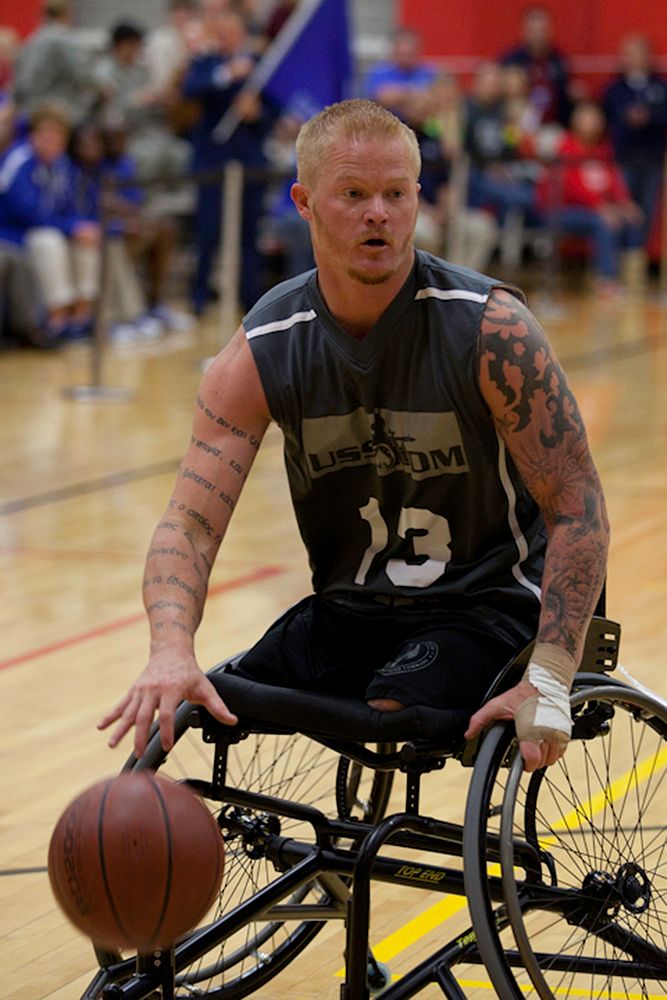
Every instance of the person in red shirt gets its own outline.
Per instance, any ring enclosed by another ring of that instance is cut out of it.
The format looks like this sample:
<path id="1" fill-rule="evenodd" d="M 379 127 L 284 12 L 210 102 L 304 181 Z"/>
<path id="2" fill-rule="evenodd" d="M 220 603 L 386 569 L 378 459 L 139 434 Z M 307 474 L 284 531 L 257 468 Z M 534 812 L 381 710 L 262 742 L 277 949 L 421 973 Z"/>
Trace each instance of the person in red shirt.
<path id="1" fill-rule="evenodd" d="M 632 200 L 619 167 L 614 160 L 612 148 L 606 137 L 606 121 L 601 108 L 594 102 L 586 101 L 578 105 L 573 113 L 569 130 L 563 137 L 558 150 L 559 164 L 558 183 L 550 186 L 551 205 L 547 209 L 558 232 L 587 237 L 592 241 L 593 257 L 599 291 L 613 296 L 617 292 L 622 251 L 637 251 L 642 245 L 642 212 Z"/>

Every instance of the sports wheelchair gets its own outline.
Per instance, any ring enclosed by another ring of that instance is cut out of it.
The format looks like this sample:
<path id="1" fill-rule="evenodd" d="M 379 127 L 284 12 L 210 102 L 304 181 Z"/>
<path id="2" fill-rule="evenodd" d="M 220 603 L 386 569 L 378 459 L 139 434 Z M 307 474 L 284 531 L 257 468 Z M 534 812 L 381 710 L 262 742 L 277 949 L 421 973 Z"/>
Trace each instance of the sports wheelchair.
<path id="1" fill-rule="evenodd" d="M 478 741 L 463 741 L 468 713 L 417 706 L 393 713 L 379 713 L 361 702 L 257 684 L 232 675 L 223 663 L 208 674 L 240 721 L 233 729 L 219 724 L 202 709 L 185 702 L 177 709 L 175 749 L 165 755 L 156 730 L 142 759 L 129 758 L 125 769 L 153 769 L 189 783 L 216 814 L 226 845 L 225 878 L 215 912 L 169 952 L 127 957 L 96 948 L 99 969 L 80 1000 L 143 1000 L 147 998 L 229 1000 L 253 995 L 276 996 L 264 986 L 283 971 L 326 926 L 339 928 L 346 961 L 339 988 L 341 1000 L 364 1000 L 380 992 L 386 1000 L 403 1000 L 424 990 L 456 1000 L 468 997 L 561 997 L 650 998 L 667 995 L 667 848 L 665 830 L 667 803 L 667 703 L 608 675 L 617 664 L 620 629 L 616 622 L 594 617 L 572 693 L 573 737 L 567 753 L 555 766 L 528 775 L 523 771 L 512 724 L 496 723 Z M 427 892 L 429 901 L 461 898 L 462 916 L 467 903 L 472 923 L 445 942 L 442 925 L 429 935 L 434 947 L 394 978 L 370 944 L 371 884 L 376 881 Z M 448 803 L 441 772 L 446 763 L 470 768 L 470 784 L 462 823 L 422 813 L 423 782 L 431 782 L 431 799 Z M 516 682 L 529 658 L 529 647 L 507 667 L 487 697 Z M 402 809 L 388 809 L 396 772 L 405 775 Z M 298 988 L 282 988 L 300 1000 Z"/>

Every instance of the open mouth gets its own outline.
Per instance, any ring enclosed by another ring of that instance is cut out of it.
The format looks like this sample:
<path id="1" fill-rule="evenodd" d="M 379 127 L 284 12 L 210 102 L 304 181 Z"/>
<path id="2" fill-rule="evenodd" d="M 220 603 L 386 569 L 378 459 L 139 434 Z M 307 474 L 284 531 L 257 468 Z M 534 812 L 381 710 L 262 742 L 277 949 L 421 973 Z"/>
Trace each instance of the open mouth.
<path id="1" fill-rule="evenodd" d="M 364 241 L 362 245 L 372 248 L 380 248 L 388 246 L 388 242 L 380 237 L 374 237 L 368 239 Z"/>

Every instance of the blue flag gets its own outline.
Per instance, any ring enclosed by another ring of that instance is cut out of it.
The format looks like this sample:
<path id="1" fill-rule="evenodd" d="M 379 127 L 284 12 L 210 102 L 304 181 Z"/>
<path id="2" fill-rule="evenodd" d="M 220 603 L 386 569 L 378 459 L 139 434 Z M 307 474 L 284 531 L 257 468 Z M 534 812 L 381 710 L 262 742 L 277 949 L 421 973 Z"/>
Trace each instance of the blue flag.
<path id="1" fill-rule="evenodd" d="M 347 0 L 301 0 L 246 82 L 243 89 L 264 93 L 284 111 L 296 112 L 305 120 L 326 106 L 349 96 L 352 79 L 352 65 Z M 216 127 L 215 138 L 222 143 L 228 139 L 239 122 L 232 107 Z"/>
<path id="2" fill-rule="evenodd" d="M 273 62 L 276 68 L 266 67 L 270 72 L 261 90 L 282 108 L 298 108 L 312 115 L 326 106 L 348 97 L 350 93 L 352 74 L 347 0 L 301 0 L 276 40 L 274 52 L 268 51 L 263 59 Z"/>

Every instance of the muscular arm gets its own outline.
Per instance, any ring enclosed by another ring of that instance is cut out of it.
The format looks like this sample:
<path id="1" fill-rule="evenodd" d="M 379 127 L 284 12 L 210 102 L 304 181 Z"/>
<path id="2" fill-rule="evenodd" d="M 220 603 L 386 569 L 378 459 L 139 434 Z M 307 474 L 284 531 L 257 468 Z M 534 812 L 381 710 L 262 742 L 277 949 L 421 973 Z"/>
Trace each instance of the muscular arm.
<path id="1" fill-rule="evenodd" d="M 481 329 L 480 386 L 499 433 L 524 482 L 540 508 L 548 531 L 537 642 L 554 648 L 557 659 L 563 652 L 578 665 L 587 629 L 605 577 L 609 532 L 602 488 L 587 443 L 585 430 L 575 399 L 548 339 L 529 310 L 508 292 L 496 289 L 489 298 Z M 511 692 L 488 704 L 476 720 L 475 731 L 492 718 L 512 718 L 520 703 L 536 691 L 525 679 Z M 538 753 L 531 747 L 522 747 L 528 768 L 552 762 L 562 751 L 555 742 Z"/>
<path id="2" fill-rule="evenodd" d="M 609 530 L 601 485 L 589 449 L 581 415 L 560 365 L 541 328 L 528 309 L 506 291 L 496 290 L 491 296 L 481 328 L 480 386 L 499 432 L 525 484 L 539 506 L 547 528 L 548 540 L 542 586 L 542 607 L 537 640 L 563 647 L 578 663 L 587 627 L 604 581 Z"/>
<path id="3" fill-rule="evenodd" d="M 203 704 L 224 723 L 235 721 L 198 667 L 194 652 L 194 636 L 202 618 L 211 568 L 270 418 L 259 377 L 242 329 L 208 369 L 197 394 L 191 439 L 182 461 L 168 506 L 152 537 L 144 571 L 143 596 L 151 633 L 149 663 L 123 700 L 100 722 L 100 729 L 118 721 L 109 743 L 114 747 L 135 724 L 135 750 L 139 755 L 145 747 L 148 731 L 156 710 L 159 714 L 162 743 L 168 750 L 173 742 L 173 716 L 177 703 L 184 698 Z"/>

